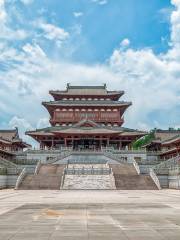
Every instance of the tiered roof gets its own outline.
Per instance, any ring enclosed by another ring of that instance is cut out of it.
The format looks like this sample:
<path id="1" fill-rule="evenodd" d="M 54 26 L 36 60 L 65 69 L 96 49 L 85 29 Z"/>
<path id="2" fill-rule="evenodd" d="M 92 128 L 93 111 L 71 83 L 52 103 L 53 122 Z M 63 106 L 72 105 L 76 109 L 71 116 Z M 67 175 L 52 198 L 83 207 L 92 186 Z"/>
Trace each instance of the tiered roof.
<path id="1" fill-rule="evenodd" d="M 4 144 L 9 144 L 9 145 L 13 144 L 17 144 L 16 143 L 21 145 L 23 147 L 30 147 L 30 145 L 22 141 L 23 140 L 19 137 L 18 128 L 14 128 L 16 129 L 0 130 L 0 142 Z"/>
<path id="2" fill-rule="evenodd" d="M 167 139 L 163 141 L 162 142 L 163 147 L 164 146 L 172 144 L 180 143 L 180 134 L 176 135 L 174 137 Z"/>
<path id="3" fill-rule="evenodd" d="M 2 139 L 6 141 L 12 141 L 16 139 L 19 139 L 18 129 L 16 128 L 17 129 L 4 130 L 0 130 L 0 139 Z"/>
<path id="4" fill-rule="evenodd" d="M 41 136 L 45 135 L 48 136 L 52 136 L 57 133 L 62 134 L 104 134 L 108 135 L 108 134 L 112 135 L 117 134 L 115 135 L 130 136 L 143 136 L 146 134 L 145 132 L 127 128 L 121 127 L 115 127 L 103 126 L 94 122 L 90 120 L 85 120 L 85 119 L 74 125 L 72 126 L 53 126 L 46 128 L 41 129 L 37 129 L 34 131 L 29 131 L 25 133 L 31 136 Z M 90 125 L 88 126 L 87 127 L 87 122 Z"/>
<path id="5" fill-rule="evenodd" d="M 124 94 L 124 91 L 107 91 L 106 84 L 105 84 L 101 86 L 72 86 L 68 83 L 67 86 L 66 90 L 62 91 L 57 90 L 55 91 L 50 90 L 50 94 L 54 97 L 54 101 L 44 102 L 42 102 L 42 105 L 46 107 L 50 114 L 51 114 L 55 107 L 82 107 L 86 106 L 95 107 L 120 107 L 121 109 L 121 114 L 123 114 L 126 109 L 131 105 L 132 105 L 132 102 L 120 101 L 117 100 Z M 86 99 L 89 98 L 88 100 Z"/>
<path id="6" fill-rule="evenodd" d="M 67 84 L 67 86 L 66 90 L 62 91 L 56 90 L 55 91 L 51 90 L 49 92 L 54 98 L 55 100 L 59 100 L 67 96 L 67 97 L 72 96 L 93 96 L 109 97 L 113 97 L 114 100 L 118 100 L 124 93 L 124 91 L 107 91 L 106 84 L 105 84 L 101 86 L 72 86 L 69 84 Z"/>
<path id="7" fill-rule="evenodd" d="M 74 100 L 76 101 L 70 100 L 62 100 L 58 101 L 54 101 L 44 102 L 42 104 L 45 106 L 78 106 L 84 106 L 88 105 L 93 106 L 127 106 L 127 107 L 133 104 L 131 102 L 119 101 L 102 100 L 98 101 L 99 100 L 84 101 L 86 100 L 80 101 L 82 100 Z"/>

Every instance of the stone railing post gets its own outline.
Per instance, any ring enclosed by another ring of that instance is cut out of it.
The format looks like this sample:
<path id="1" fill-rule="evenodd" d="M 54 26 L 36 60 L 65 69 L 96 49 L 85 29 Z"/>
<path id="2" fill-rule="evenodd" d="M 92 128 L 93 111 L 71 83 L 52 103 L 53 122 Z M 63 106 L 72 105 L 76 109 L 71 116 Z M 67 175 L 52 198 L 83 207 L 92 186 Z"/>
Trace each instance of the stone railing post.
<path id="1" fill-rule="evenodd" d="M 35 175 L 37 175 L 41 166 L 41 161 L 38 161 L 38 162 L 35 169 L 34 174 Z"/>
<path id="2" fill-rule="evenodd" d="M 19 176 L 18 176 L 15 187 L 15 190 L 17 190 L 22 182 L 27 173 L 26 170 L 26 168 L 24 168 Z"/>
<path id="3" fill-rule="evenodd" d="M 135 168 L 138 175 L 140 175 L 140 169 L 138 164 L 135 159 L 133 159 L 133 163 L 132 161 L 134 168 Z"/>
<path id="4" fill-rule="evenodd" d="M 63 174 L 61 178 L 61 182 L 60 189 L 64 189 L 63 188 L 65 177 L 65 171 L 64 169 Z"/>
<path id="5" fill-rule="evenodd" d="M 150 170 L 150 175 L 152 179 L 156 185 L 159 190 L 161 190 L 161 186 L 158 178 L 156 174 L 152 168 Z"/>

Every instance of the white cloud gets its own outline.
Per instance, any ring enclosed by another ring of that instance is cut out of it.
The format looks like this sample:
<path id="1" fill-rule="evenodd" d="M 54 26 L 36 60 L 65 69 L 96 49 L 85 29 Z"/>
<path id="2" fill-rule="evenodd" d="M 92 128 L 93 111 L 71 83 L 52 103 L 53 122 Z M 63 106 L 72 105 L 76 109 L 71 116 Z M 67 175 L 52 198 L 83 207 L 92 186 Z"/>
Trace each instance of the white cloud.
<path id="1" fill-rule="evenodd" d="M 22 118 L 20 118 L 16 116 L 15 116 L 10 120 L 9 125 L 9 126 L 13 128 L 18 127 L 20 127 L 22 130 L 22 128 L 26 130 L 31 130 L 32 128 L 32 127 L 29 122 L 26 122 L 28 121 Z"/>
<path id="2" fill-rule="evenodd" d="M 130 44 L 130 40 L 126 38 L 125 39 L 124 38 L 120 44 L 121 47 L 128 47 Z"/>
<path id="3" fill-rule="evenodd" d="M 149 118 L 152 113 L 154 114 L 154 123 L 152 120 L 150 126 L 152 127 L 157 125 L 156 113 L 161 114 L 165 112 L 169 113 L 173 111 L 176 117 L 176 121 L 169 114 L 168 119 L 170 119 L 169 125 L 174 125 L 180 117 L 180 67 L 180 31 L 179 33 L 180 25 L 180 0 L 173 0 L 172 3 L 176 4 L 176 9 L 172 12 L 171 19 L 171 47 L 167 53 L 157 55 L 153 53 L 151 49 L 145 49 L 135 50 L 130 48 L 124 49 L 115 49 L 110 59 L 109 63 L 114 72 L 119 75 L 120 83 L 132 98 L 134 105 L 132 109 L 128 113 L 128 119 L 130 119 L 129 123 L 139 125 L 150 122 Z M 165 119 L 161 119 L 162 123 Z"/>
<path id="4" fill-rule="evenodd" d="M 53 40 L 60 45 L 61 45 L 61 43 L 67 39 L 68 39 L 69 35 L 69 33 L 62 28 L 59 27 L 52 24 L 47 23 L 40 20 L 39 20 L 34 23 L 34 24 L 37 28 L 38 27 L 44 31 L 44 37 L 49 40 Z"/>
<path id="5" fill-rule="evenodd" d="M 6 20 L 7 15 L 5 9 L 5 0 L 0 0 L 0 23 L 4 23 Z"/>
<path id="6" fill-rule="evenodd" d="M 107 0 L 102 0 L 98 2 L 100 6 L 101 5 L 104 5 L 108 3 Z"/>
<path id="7" fill-rule="evenodd" d="M 176 45 L 176 47 L 180 47 L 180 0 L 172 0 L 172 4 L 173 2 L 174 4 L 177 8 L 177 10 L 172 12 L 171 19 L 172 31 L 171 36 L 171 40 L 174 45 Z"/>
<path id="8" fill-rule="evenodd" d="M 49 119 L 50 118 L 43 118 L 39 119 L 39 120 L 37 124 L 37 129 L 45 128 L 46 127 L 50 126 Z"/>
<path id="9" fill-rule="evenodd" d="M 22 40 L 26 38 L 27 38 L 28 34 L 25 30 L 21 29 L 17 29 L 15 30 L 9 27 L 7 21 L 7 13 L 5 7 L 5 0 L 0 0 L 0 39 L 7 40 Z"/>
<path id="10" fill-rule="evenodd" d="M 100 5 L 104 5 L 108 3 L 108 1 L 106 0 L 91 0 L 91 1 Z"/>
<path id="11" fill-rule="evenodd" d="M 6 26 L 1 26 L 0 39 L 11 40 L 23 40 L 27 38 L 28 37 L 28 33 L 24 30 L 20 29 L 16 30 L 13 30 L 9 28 Z"/>
<path id="12" fill-rule="evenodd" d="M 34 0 L 20 0 L 23 4 L 28 5 L 32 3 L 33 3 Z"/>
<path id="13" fill-rule="evenodd" d="M 76 17 L 77 18 L 83 16 L 83 12 L 75 12 L 73 13 L 74 17 Z"/>
<path id="14" fill-rule="evenodd" d="M 30 55 L 35 58 L 34 59 L 34 61 L 36 57 L 44 57 L 46 56 L 45 52 L 41 49 L 39 45 L 36 44 L 32 45 L 28 43 L 27 44 L 22 47 L 22 48 L 24 51 L 25 52 L 29 55 Z"/>
<path id="15" fill-rule="evenodd" d="M 8 125 L 9 127 L 14 129 L 16 126 L 18 129 L 19 135 L 23 140 L 24 141 L 32 145 L 32 146 L 36 146 L 37 144 L 32 138 L 26 135 L 25 134 L 26 131 L 33 130 L 33 127 L 32 126 L 26 119 L 17 117 L 18 116 L 14 116 L 9 122 Z"/>

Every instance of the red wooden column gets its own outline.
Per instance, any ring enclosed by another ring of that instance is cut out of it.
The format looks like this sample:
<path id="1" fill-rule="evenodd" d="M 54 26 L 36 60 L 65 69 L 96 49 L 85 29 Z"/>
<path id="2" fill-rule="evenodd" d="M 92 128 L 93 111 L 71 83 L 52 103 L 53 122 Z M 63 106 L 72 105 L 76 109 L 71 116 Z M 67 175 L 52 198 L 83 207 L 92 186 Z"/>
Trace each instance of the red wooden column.
<path id="1" fill-rule="evenodd" d="M 64 138 L 65 147 L 67 147 L 67 140 L 68 139 Z"/>
<path id="2" fill-rule="evenodd" d="M 121 151 L 122 147 L 122 141 L 120 141 L 119 144 L 119 148 Z"/>
<path id="3" fill-rule="evenodd" d="M 52 139 L 52 143 L 51 148 L 54 148 L 54 139 Z"/>
<path id="4" fill-rule="evenodd" d="M 99 143 L 99 149 L 101 149 L 102 145 L 102 136 L 100 136 Z"/>
<path id="5" fill-rule="evenodd" d="M 109 147 L 109 138 L 107 138 L 107 147 Z"/>
<path id="6" fill-rule="evenodd" d="M 40 143 L 40 149 L 43 149 L 43 145 L 41 140 Z"/>

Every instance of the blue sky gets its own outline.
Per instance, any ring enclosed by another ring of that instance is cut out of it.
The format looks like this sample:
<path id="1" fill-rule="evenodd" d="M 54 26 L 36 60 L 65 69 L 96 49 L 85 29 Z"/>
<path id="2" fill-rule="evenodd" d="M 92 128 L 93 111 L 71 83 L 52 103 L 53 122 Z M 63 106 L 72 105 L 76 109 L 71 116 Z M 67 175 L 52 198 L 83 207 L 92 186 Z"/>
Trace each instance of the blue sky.
<path id="1" fill-rule="evenodd" d="M 51 99 L 47 92 L 51 89 L 63 89 L 68 81 L 73 84 L 101 84 L 106 82 L 110 89 L 126 90 L 125 100 L 130 100 L 134 103 L 125 116 L 127 126 L 142 129 L 180 127 L 180 0 L 153 0 L 149 1 L 139 0 L 128 0 L 124 1 L 112 0 L 32 0 L 0 0 L 0 112 L 0 128 L 7 128 L 18 126 L 22 134 L 26 130 L 46 126 L 48 122 L 48 113 L 41 105 L 41 101 Z"/>
<path id="2" fill-rule="evenodd" d="M 147 1 L 139 0 L 135 1 L 133 0 L 119 1 L 115 0 L 103 1 L 79 0 L 70 0 L 66 1 L 62 0 L 42 1 L 26 1 L 33 3 L 28 5 L 23 3 L 23 1 L 14 1 L 14 3 L 7 5 L 7 9 L 13 7 L 17 10 L 12 19 L 13 26 L 31 30 L 31 22 L 38 18 L 42 18 L 47 22 L 59 26 L 69 32 L 73 33 L 73 37 L 68 41 L 73 41 L 76 45 L 76 49 L 70 57 L 68 54 L 68 59 L 70 58 L 74 61 L 79 61 L 87 63 L 101 62 L 106 60 L 111 54 L 114 48 L 118 46 L 120 41 L 126 38 L 131 39 L 133 49 L 134 48 L 150 47 L 157 53 L 167 50 L 170 33 L 170 28 L 168 16 L 173 9 L 173 7 L 168 0 L 159 1 L 155 0 Z M 49 42 L 41 42 L 41 45 L 47 53 L 51 55 L 52 51 L 52 47 Z M 18 20 L 17 12 L 23 18 L 22 22 Z M 82 32 L 79 34 L 74 32 L 76 29 Z M 32 41 L 31 37 L 28 41 Z"/>

